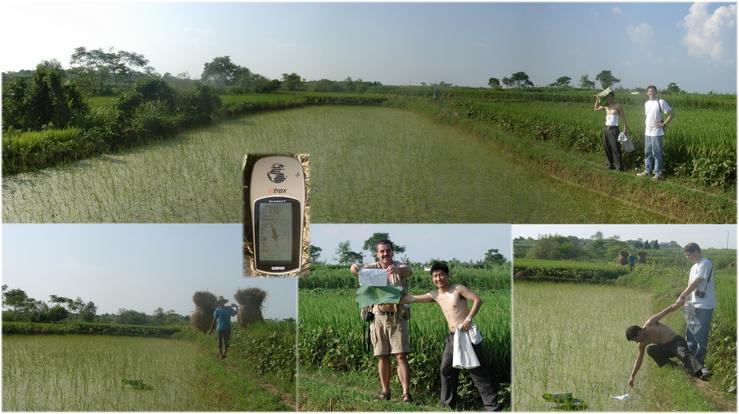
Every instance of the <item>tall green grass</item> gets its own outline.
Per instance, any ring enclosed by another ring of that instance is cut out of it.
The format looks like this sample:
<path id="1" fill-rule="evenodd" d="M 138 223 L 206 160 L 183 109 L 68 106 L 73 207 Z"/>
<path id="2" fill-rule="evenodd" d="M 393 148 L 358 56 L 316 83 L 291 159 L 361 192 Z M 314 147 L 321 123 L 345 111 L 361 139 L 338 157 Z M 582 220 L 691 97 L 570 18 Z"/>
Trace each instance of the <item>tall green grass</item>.
<path id="1" fill-rule="evenodd" d="M 376 360 L 371 353 L 363 349 L 363 339 L 366 322 L 361 321 L 354 297 L 355 289 L 301 289 L 299 297 L 299 349 L 301 365 L 315 369 L 348 372 L 352 371 L 363 372 L 370 378 L 376 377 Z M 439 388 L 439 369 L 445 338 L 448 333 L 447 324 L 437 304 L 413 304 L 411 310 L 411 317 L 409 324 L 411 351 L 409 358 L 412 393 L 430 398 L 438 398 Z M 486 360 L 490 362 L 495 381 L 501 383 L 510 383 L 510 295 L 508 290 L 489 291 L 470 288 L 483 298 L 484 303 L 475 321 L 485 339 Z M 460 388 L 461 405 L 469 408 L 480 407 L 479 396 L 465 373 Z M 421 294 L 422 290 L 412 289 L 412 293 Z"/>

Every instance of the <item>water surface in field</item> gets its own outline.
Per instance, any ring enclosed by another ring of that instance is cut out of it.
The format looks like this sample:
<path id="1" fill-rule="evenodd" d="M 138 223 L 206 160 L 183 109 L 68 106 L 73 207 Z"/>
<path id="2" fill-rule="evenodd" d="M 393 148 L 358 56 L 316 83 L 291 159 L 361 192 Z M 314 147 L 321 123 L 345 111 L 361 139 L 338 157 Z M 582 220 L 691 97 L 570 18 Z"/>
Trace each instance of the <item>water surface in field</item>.
<path id="1" fill-rule="evenodd" d="M 3 181 L 3 220 L 10 222 L 242 222 L 241 163 L 245 153 L 309 153 L 311 157 L 311 205 L 313 222 L 498 222 L 521 223 L 582 222 L 665 222 L 665 218 L 605 196 L 556 181 L 524 164 L 502 154 L 490 142 L 406 111 L 373 107 L 312 107 L 243 117 L 184 133 L 160 143 L 135 148 L 123 153 L 102 156 L 61 167 L 7 177 Z"/>

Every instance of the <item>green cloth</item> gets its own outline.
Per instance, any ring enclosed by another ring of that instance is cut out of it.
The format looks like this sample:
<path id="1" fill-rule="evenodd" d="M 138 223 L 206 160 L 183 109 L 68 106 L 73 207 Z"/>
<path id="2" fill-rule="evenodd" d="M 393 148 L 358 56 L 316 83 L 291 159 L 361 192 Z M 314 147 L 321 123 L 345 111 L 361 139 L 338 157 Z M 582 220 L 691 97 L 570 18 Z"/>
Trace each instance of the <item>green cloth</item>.
<path id="1" fill-rule="evenodd" d="M 357 289 L 356 294 L 356 301 L 359 308 L 375 304 L 388 303 L 395 304 L 399 303 L 402 293 L 400 288 L 389 285 L 387 286 L 363 286 Z"/>

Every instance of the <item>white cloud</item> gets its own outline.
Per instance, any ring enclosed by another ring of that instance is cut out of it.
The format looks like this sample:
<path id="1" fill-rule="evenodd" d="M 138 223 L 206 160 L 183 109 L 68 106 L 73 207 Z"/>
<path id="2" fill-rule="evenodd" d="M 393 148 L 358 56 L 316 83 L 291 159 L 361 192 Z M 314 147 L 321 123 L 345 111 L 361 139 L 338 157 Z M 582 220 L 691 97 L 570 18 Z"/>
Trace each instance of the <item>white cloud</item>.
<path id="1" fill-rule="evenodd" d="M 652 43 L 654 39 L 654 31 L 649 24 L 643 22 L 635 26 L 628 26 L 626 30 L 628 35 L 630 39 L 644 49 L 648 49 Z"/>
<path id="2" fill-rule="evenodd" d="M 708 10 L 708 5 L 704 3 L 694 3 L 689 10 L 689 14 L 683 18 L 682 26 L 688 31 L 681 41 L 687 48 L 689 56 L 700 57 L 706 56 L 715 61 L 721 61 L 726 57 L 724 44 L 727 37 L 734 35 L 735 31 L 731 29 L 735 24 L 736 18 L 736 4 L 718 7 L 710 16 Z"/>
<path id="3" fill-rule="evenodd" d="M 612 7 L 610 10 L 612 14 L 619 15 L 621 15 L 623 12 L 621 8 L 619 7 Z"/>

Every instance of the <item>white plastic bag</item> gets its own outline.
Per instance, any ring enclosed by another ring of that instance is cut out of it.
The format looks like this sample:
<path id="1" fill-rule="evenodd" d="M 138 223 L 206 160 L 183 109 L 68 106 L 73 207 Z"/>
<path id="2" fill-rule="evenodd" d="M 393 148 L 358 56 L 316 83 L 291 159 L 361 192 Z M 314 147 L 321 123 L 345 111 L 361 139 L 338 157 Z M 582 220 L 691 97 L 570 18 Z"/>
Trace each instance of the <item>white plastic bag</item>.
<path id="1" fill-rule="evenodd" d="M 619 135 L 618 137 L 618 141 L 622 144 L 623 149 L 627 152 L 631 152 L 635 150 L 635 147 L 633 143 L 626 134 L 626 133 L 622 131 Z"/>

